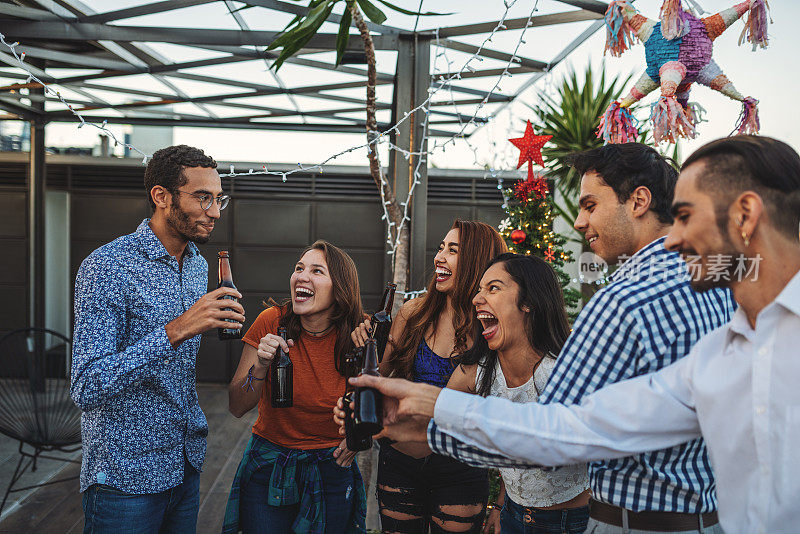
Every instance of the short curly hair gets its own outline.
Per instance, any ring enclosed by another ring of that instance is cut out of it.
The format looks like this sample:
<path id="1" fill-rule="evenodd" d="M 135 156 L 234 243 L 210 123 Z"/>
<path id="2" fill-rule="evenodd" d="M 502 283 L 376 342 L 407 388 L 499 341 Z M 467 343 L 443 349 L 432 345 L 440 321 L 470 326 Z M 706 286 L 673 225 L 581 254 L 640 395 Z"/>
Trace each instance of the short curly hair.
<path id="1" fill-rule="evenodd" d="M 174 195 L 180 186 L 184 185 L 188 181 L 182 172 L 185 167 L 217 168 L 216 160 L 206 155 L 201 149 L 184 145 L 176 145 L 161 149 L 155 152 L 146 167 L 144 174 L 144 185 L 151 210 L 155 211 L 155 206 L 150 193 L 154 186 L 161 186 Z"/>

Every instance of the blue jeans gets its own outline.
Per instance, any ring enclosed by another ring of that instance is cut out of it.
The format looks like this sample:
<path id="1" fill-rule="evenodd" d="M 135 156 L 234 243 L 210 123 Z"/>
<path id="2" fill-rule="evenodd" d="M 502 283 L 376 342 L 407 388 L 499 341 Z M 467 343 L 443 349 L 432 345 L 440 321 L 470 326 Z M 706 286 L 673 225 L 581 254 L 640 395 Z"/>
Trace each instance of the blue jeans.
<path id="1" fill-rule="evenodd" d="M 284 534 L 292 532 L 292 525 L 300 510 L 300 504 L 277 506 L 267 504 L 268 488 L 272 469 L 271 465 L 255 472 L 250 479 L 240 490 L 240 507 L 239 524 L 243 534 Z M 324 495 L 325 515 L 325 534 L 344 534 L 354 511 L 354 487 L 353 466 L 342 468 L 332 458 L 317 463 L 321 475 Z"/>
<path id="2" fill-rule="evenodd" d="M 130 494 L 107 485 L 95 484 L 89 487 L 83 494 L 82 503 L 85 519 L 84 534 L 179 534 L 195 533 L 199 506 L 199 472 L 186 460 L 184 468 L 184 478 L 182 483 L 174 488 L 153 494 Z"/>
<path id="3" fill-rule="evenodd" d="M 530 507 L 524 507 L 514 502 L 507 496 L 501 514 L 500 518 L 501 528 L 501 534 L 545 534 L 556 533 L 581 534 L 586 530 L 589 517 L 589 506 L 554 510 L 546 510 Z"/>

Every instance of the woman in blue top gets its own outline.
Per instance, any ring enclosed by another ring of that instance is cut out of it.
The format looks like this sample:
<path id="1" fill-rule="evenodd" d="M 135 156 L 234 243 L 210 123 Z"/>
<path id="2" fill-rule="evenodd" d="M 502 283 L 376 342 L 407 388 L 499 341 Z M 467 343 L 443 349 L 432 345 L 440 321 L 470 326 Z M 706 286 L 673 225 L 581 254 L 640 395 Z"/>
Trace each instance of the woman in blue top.
<path id="1" fill-rule="evenodd" d="M 455 357 L 469 349 L 480 334 L 482 327 L 475 317 L 472 300 L 478 289 L 481 276 L 487 263 L 496 256 L 509 250 L 496 229 L 480 222 L 456 220 L 440 245 L 434 260 L 435 272 L 424 296 L 404 303 L 393 323 L 390 340 L 380 368 L 382 374 L 445 387 L 456 365 Z M 487 470 L 468 466 L 450 458 L 427 453 L 427 449 L 419 444 L 382 442 L 380 448 L 377 478 L 377 491 L 383 532 L 404 533 L 479 532 L 484 518 L 489 487 Z M 355 345 L 363 345 L 370 325 L 368 321 L 359 326 L 352 334 Z"/>

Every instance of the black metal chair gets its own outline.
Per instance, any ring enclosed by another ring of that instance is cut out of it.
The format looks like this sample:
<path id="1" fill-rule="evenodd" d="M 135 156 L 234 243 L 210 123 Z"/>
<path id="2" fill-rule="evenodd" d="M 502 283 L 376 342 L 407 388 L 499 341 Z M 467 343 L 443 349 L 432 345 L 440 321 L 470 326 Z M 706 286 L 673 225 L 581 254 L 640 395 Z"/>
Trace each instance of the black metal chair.
<path id="1" fill-rule="evenodd" d="M 54 451 L 67 454 L 79 450 L 81 441 L 80 411 L 70 398 L 71 340 L 51 330 L 34 328 L 25 328 L 11 332 L 0 338 L 0 433 L 19 441 L 19 461 L 0 505 L 0 514 L 10 493 L 22 491 L 63 481 L 74 480 L 75 476 L 19 488 L 13 487 L 27 470 L 36 471 L 38 458 L 44 458 L 76 463 L 80 461 L 61 457 L 48 456 L 41 453 Z"/>

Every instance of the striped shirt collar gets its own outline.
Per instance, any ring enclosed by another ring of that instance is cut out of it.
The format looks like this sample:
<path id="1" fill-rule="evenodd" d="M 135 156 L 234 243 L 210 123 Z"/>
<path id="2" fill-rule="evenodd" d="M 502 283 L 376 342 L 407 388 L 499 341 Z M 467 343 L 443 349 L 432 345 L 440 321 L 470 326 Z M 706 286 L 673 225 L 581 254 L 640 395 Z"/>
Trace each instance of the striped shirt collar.
<path id="1" fill-rule="evenodd" d="M 632 278 L 637 278 L 647 271 L 642 268 L 649 264 L 658 262 L 664 258 L 655 259 L 667 252 L 664 246 L 666 236 L 662 236 L 640 249 L 632 256 L 627 259 L 613 274 L 609 276 L 609 281 L 614 282 L 625 279 Z"/>

